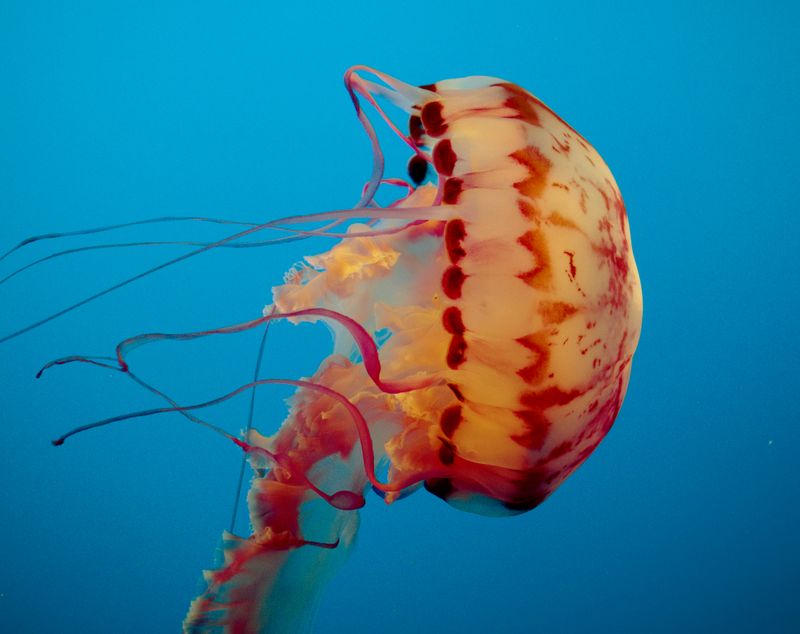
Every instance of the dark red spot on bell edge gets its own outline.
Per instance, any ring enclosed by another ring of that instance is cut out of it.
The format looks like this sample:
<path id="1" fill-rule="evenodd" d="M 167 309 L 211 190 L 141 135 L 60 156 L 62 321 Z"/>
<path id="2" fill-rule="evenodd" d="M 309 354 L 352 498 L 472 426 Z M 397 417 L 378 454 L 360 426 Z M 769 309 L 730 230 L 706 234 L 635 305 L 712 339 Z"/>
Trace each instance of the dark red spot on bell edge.
<path id="1" fill-rule="evenodd" d="M 424 482 L 424 487 L 431 493 L 442 499 L 446 500 L 455 490 L 451 480 L 446 478 L 432 478 Z"/>
<path id="2" fill-rule="evenodd" d="M 546 497 L 546 493 L 541 493 L 523 500 L 503 502 L 503 506 L 510 511 L 522 513 L 532 510 L 542 503 Z"/>
<path id="3" fill-rule="evenodd" d="M 446 204 L 456 204 L 463 190 L 463 181 L 458 178 L 449 178 L 444 181 L 442 202 Z"/>
<path id="4" fill-rule="evenodd" d="M 451 340 L 447 355 L 447 363 L 449 368 L 456 369 L 465 361 L 465 356 L 467 345 L 463 336 L 459 335 L 454 335 Z"/>
<path id="5" fill-rule="evenodd" d="M 461 422 L 462 418 L 462 407 L 459 405 L 455 405 L 445 409 L 442 413 L 440 419 L 440 426 L 444 434 L 447 438 L 451 438 L 453 434 Z"/>
<path id="6" fill-rule="evenodd" d="M 466 277 L 461 268 L 457 265 L 453 265 L 446 269 L 442 277 L 442 287 L 448 298 L 455 299 L 460 298 L 462 293 L 462 287 Z"/>
<path id="7" fill-rule="evenodd" d="M 415 141 L 417 145 L 421 145 L 421 139 L 424 133 L 424 129 L 421 118 L 415 115 L 412 115 L 409 120 L 409 130 L 411 138 Z"/>
<path id="8" fill-rule="evenodd" d="M 438 173 L 445 176 L 451 176 L 457 159 L 455 152 L 453 151 L 451 142 L 448 138 L 441 141 L 434 147 L 433 154 L 434 165 Z"/>
<path id="9" fill-rule="evenodd" d="M 444 237 L 446 246 L 450 260 L 455 264 L 467 254 L 461 244 L 466 236 L 465 226 L 463 220 L 457 218 L 448 222 L 445 228 L 445 232 Z"/>
<path id="10" fill-rule="evenodd" d="M 457 400 L 464 403 L 465 398 L 459 386 L 453 383 L 448 383 L 447 385 L 453 393 Z"/>
<path id="11" fill-rule="evenodd" d="M 425 180 L 428 170 L 428 163 L 425 159 L 418 155 L 414 155 L 409 160 L 407 167 L 407 171 L 413 183 L 418 186 Z"/>
<path id="12" fill-rule="evenodd" d="M 441 463 L 448 466 L 453 464 L 455 457 L 455 446 L 448 440 L 441 438 L 440 439 L 442 443 L 438 453 L 439 459 Z"/>
<path id="13" fill-rule="evenodd" d="M 438 137 L 445 133 L 448 127 L 444 120 L 443 113 L 443 104 L 439 101 L 432 101 L 424 105 L 421 111 L 421 120 L 427 134 L 433 137 Z"/>
<path id="14" fill-rule="evenodd" d="M 446 309 L 443 314 L 442 317 L 443 326 L 448 333 L 460 335 L 464 333 L 465 329 L 462 319 L 461 311 L 458 307 L 452 306 Z"/>

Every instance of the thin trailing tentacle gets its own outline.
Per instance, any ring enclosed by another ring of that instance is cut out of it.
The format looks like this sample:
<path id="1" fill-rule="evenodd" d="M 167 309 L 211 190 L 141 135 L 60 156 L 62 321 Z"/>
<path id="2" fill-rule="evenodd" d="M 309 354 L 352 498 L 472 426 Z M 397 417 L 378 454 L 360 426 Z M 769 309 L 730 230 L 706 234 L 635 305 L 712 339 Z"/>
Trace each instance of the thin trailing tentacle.
<path id="1" fill-rule="evenodd" d="M 106 295 L 152 274 L 210 250 L 235 241 L 262 230 L 278 227 L 285 224 L 297 224 L 322 220 L 355 219 L 360 217 L 419 220 L 447 219 L 452 212 L 441 207 L 422 207 L 418 208 L 390 208 L 382 209 L 362 208 L 324 212 L 313 214 L 287 217 L 250 228 L 166 261 L 93 294 L 27 326 L 0 338 L 0 344 L 4 343 L 58 318 Z"/>
<path id="2" fill-rule="evenodd" d="M 258 248 L 316 237 L 328 237 L 346 239 L 361 237 L 375 237 L 397 233 L 423 221 L 417 220 L 406 225 L 379 230 L 365 231 L 354 231 L 345 233 L 329 231 L 335 226 L 342 224 L 342 219 L 330 223 L 324 227 L 316 230 L 302 230 L 285 227 L 272 227 L 273 230 L 289 232 L 295 235 L 255 242 L 235 243 L 220 244 L 218 248 Z M 212 242 L 176 241 L 147 241 L 145 242 L 119 243 L 96 245 L 89 245 L 60 251 L 37 259 L 15 270 L 0 280 L 1 285 L 23 272 L 47 261 L 69 255 L 95 250 L 103 250 L 121 248 L 156 246 L 194 246 L 203 247 L 212 245 Z"/>
<path id="3" fill-rule="evenodd" d="M 0 262 L 16 251 L 26 246 L 40 241 L 79 236 L 101 233 L 134 226 L 171 222 L 181 222 L 186 221 L 248 226 L 258 226 L 260 223 L 206 217 L 188 216 L 164 216 L 162 217 L 139 220 L 100 227 L 62 232 L 52 232 L 28 237 L 9 249 L 0 256 Z"/>
<path id="4" fill-rule="evenodd" d="M 421 152 L 414 142 L 399 131 L 379 106 L 364 81 L 356 74 L 356 70 L 362 69 L 374 74 L 408 99 L 410 95 L 422 91 L 365 66 L 354 66 L 345 73 L 345 84 L 352 100 L 359 120 L 371 141 L 373 152 L 373 173 L 356 207 L 352 209 L 289 217 L 254 226 L 250 223 L 246 223 L 250 228 L 171 259 L 95 293 L 29 325 L 0 338 L 0 344 L 11 340 L 134 282 L 206 251 L 229 244 L 254 233 L 268 228 L 283 229 L 282 225 L 328 220 L 355 219 L 361 214 L 372 219 L 383 218 L 407 218 L 413 221 L 447 219 L 449 212 L 443 212 L 440 205 L 442 197 L 438 194 L 433 207 L 407 208 L 401 211 L 397 206 L 379 210 L 371 207 L 376 193 L 383 180 L 384 159 L 380 143 L 374 128 L 360 105 L 358 94 L 362 95 L 372 104 L 400 138 L 410 145 L 415 152 L 430 163 L 431 158 Z M 74 232 L 36 236 L 25 240 L 1 256 L 0 260 L 25 245 L 40 240 L 71 235 L 82 235 L 151 222 L 165 222 L 171 220 L 197 220 L 230 224 L 242 224 L 237 221 L 203 218 L 171 216 Z M 319 233 L 297 231 L 297 235 L 323 235 Z M 329 234 L 336 237 L 349 237 L 344 235 Z"/>
<path id="5" fill-rule="evenodd" d="M 244 392 L 262 385 L 289 385 L 320 392 L 332 398 L 345 407 L 355 424 L 362 447 L 362 453 L 369 480 L 375 486 L 384 491 L 396 490 L 394 486 L 381 483 L 375 474 L 375 462 L 371 438 L 366 420 L 355 405 L 340 393 L 330 388 L 305 380 L 267 378 L 246 383 L 227 393 L 204 402 L 187 405 L 173 405 L 148 409 L 112 416 L 76 427 L 51 441 L 54 446 L 60 446 L 71 437 L 84 432 L 120 422 L 168 413 L 188 413 L 221 404 Z M 254 446 L 235 437 L 223 429 L 208 422 L 196 419 L 203 425 L 234 443 L 246 452 L 263 456 L 280 464 L 279 459 L 275 454 L 261 447 Z M 50 367 L 75 361 L 92 362 L 89 358 L 63 358 L 50 363 L 39 373 Z M 304 482 L 328 501 L 339 494 L 327 495 L 308 482 Z"/>
<path id="6" fill-rule="evenodd" d="M 116 357 L 98 356 L 71 355 L 48 362 L 36 374 L 37 379 L 41 378 L 46 371 L 53 367 L 78 362 L 84 363 L 119 372 L 125 375 L 137 384 L 159 397 L 165 400 L 173 406 L 179 407 L 178 403 L 165 393 L 152 385 L 146 382 L 136 375 L 128 367 L 127 371 L 120 368 Z M 218 427 L 197 417 L 189 411 L 181 411 L 180 413 L 192 422 L 209 428 L 216 431 Z"/>
<path id="7" fill-rule="evenodd" d="M 0 285 L 8 281 L 23 272 L 45 262 L 62 257 L 88 251 L 133 248 L 153 246 L 209 246 L 212 242 L 184 241 L 143 241 L 139 242 L 115 243 L 82 246 L 60 251 L 44 256 L 18 268 L 0 279 Z M 243 243 L 235 243 L 220 245 L 221 248 L 255 248 L 269 246 L 279 243 L 309 238 L 306 234 L 297 236 L 287 236 L 271 240 Z"/>
<path id="8" fill-rule="evenodd" d="M 388 483 L 380 482 L 375 471 L 375 458 L 369 426 L 362 413 L 346 396 L 331 388 L 304 380 L 282 379 L 269 378 L 249 382 L 221 396 L 199 403 L 184 406 L 176 405 L 136 411 L 110 417 L 79 426 L 51 441 L 54 446 L 60 446 L 70 437 L 90 430 L 129 420 L 148 417 L 160 414 L 177 412 L 183 414 L 220 404 L 244 392 L 262 385 L 289 385 L 318 392 L 332 398 L 344 407 L 354 424 L 360 443 L 365 474 L 373 487 L 384 493 L 392 493 L 399 492 L 427 479 L 441 476 L 440 470 L 435 469 L 420 471 L 401 479 Z M 304 476 L 300 476 L 303 483 L 337 509 L 344 510 L 356 510 L 364 505 L 363 495 L 345 490 L 327 494 L 319 489 Z M 286 469 L 279 456 L 261 447 L 254 446 L 233 436 L 223 429 L 205 421 L 200 421 L 201 424 L 226 438 L 248 453 L 262 456 Z M 50 363 L 46 368 L 69 362 L 66 358 Z M 476 483 L 478 487 L 487 488 L 486 482 Z M 86 361 L 87 359 L 72 358 L 71 361 Z"/>
<path id="9" fill-rule="evenodd" d="M 61 446 L 70 437 L 89 430 L 132 419 L 173 412 L 181 414 L 194 423 L 203 426 L 228 439 L 242 449 L 246 455 L 251 454 L 259 455 L 276 464 L 290 473 L 332 506 L 340 510 L 355 510 L 364 506 L 364 499 L 361 494 L 346 490 L 342 490 L 329 494 L 319 488 L 303 474 L 296 473 L 279 455 L 264 448 L 254 446 L 237 438 L 220 427 L 193 415 L 194 410 L 204 409 L 224 402 L 247 390 L 255 390 L 259 385 L 270 384 L 295 384 L 295 382 L 279 379 L 269 379 L 253 381 L 222 396 L 202 403 L 185 406 L 180 405 L 165 393 L 144 381 L 130 371 L 104 362 L 109 360 L 114 361 L 113 357 L 83 357 L 74 355 L 53 361 L 45 365 L 37 375 L 37 379 L 49 368 L 74 362 L 82 362 L 118 371 L 127 375 L 136 383 L 170 403 L 169 407 L 154 408 L 115 416 L 79 426 L 51 441 L 54 446 Z"/>
<path id="10" fill-rule="evenodd" d="M 241 458 L 239 472 L 237 480 L 237 485 L 232 508 L 229 532 L 234 534 L 237 513 L 240 501 L 246 465 L 246 454 Z M 271 322 L 267 322 L 264 328 L 259 347 L 253 374 L 253 381 L 257 381 L 259 377 L 268 334 Z M 255 385 L 251 391 L 251 393 L 248 409 L 247 425 L 245 431 L 245 438 L 249 437 L 249 434 L 252 428 L 255 408 L 256 390 Z M 273 307 L 272 314 L 277 310 Z"/>

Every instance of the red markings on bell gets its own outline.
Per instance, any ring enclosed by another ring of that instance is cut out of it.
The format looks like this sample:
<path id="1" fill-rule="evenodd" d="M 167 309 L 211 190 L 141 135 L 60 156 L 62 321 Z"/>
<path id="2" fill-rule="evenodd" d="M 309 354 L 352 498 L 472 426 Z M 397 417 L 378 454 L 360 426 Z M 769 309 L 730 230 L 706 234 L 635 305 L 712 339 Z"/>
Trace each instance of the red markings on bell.
<path id="1" fill-rule="evenodd" d="M 409 130 L 411 138 L 413 139 L 418 146 L 422 144 L 422 137 L 425 131 L 420 116 L 412 115 L 409 119 Z"/>
<path id="2" fill-rule="evenodd" d="M 601 339 L 597 338 L 588 346 L 584 348 L 580 351 L 581 355 L 585 355 L 591 348 L 595 347 L 599 344 L 601 343 Z"/>
<path id="3" fill-rule="evenodd" d="M 526 148 L 516 151 L 509 156 L 527 168 L 528 176 L 524 179 L 515 183 L 514 186 L 520 193 L 532 199 L 538 198 L 542 193 L 547 182 L 547 176 L 552 166 L 552 162 L 537 148 L 533 146 L 527 146 Z"/>
<path id="4" fill-rule="evenodd" d="M 542 448 L 547 437 L 551 423 L 541 411 L 535 410 L 518 410 L 513 412 L 523 423 L 525 427 L 525 431 L 521 434 L 516 434 L 511 436 L 512 440 L 525 447 L 532 450 L 538 450 Z"/>
<path id="5" fill-rule="evenodd" d="M 517 275 L 517 277 L 529 285 L 535 288 L 541 288 L 544 286 L 541 282 L 541 275 L 544 271 L 543 267 L 535 267 L 527 271 Z"/>
<path id="6" fill-rule="evenodd" d="M 465 330 L 460 309 L 454 306 L 446 308 L 442 316 L 443 326 L 448 333 L 462 335 Z"/>
<path id="7" fill-rule="evenodd" d="M 574 252 L 564 251 L 563 253 L 568 256 L 569 260 L 569 275 L 571 280 L 574 280 L 576 275 L 577 270 L 574 261 Z"/>
<path id="8" fill-rule="evenodd" d="M 495 85 L 505 89 L 510 94 L 502 104 L 506 107 L 515 110 L 518 114 L 518 118 L 532 125 L 539 126 L 540 124 L 536 100 L 528 93 L 520 87 L 510 83 L 501 83 Z"/>
<path id="9" fill-rule="evenodd" d="M 565 405 L 573 400 L 583 392 L 576 390 L 564 391 L 557 387 L 551 387 L 537 392 L 531 391 L 523 393 L 520 399 L 521 404 L 527 408 L 540 410 L 542 411 L 551 407 Z"/>
<path id="10" fill-rule="evenodd" d="M 440 426 L 444 434 L 447 438 L 451 438 L 458 427 L 462 420 L 462 409 L 461 405 L 455 405 L 445 409 L 440 416 Z"/>
<path id="11" fill-rule="evenodd" d="M 572 441 L 563 441 L 551 450 L 547 456 L 547 460 L 553 460 L 562 456 L 570 452 L 573 446 Z"/>
<path id="12" fill-rule="evenodd" d="M 518 201 L 518 207 L 522 215 L 526 218 L 532 220 L 539 218 L 541 215 L 538 209 L 532 204 L 526 200 L 522 199 Z"/>
<path id="13" fill-rule="evenodd" d="M 449 178 L 443 182 L 443 195 L 442 200 L 444 204 L 456 204 L 463 190 L 463 183 L 462 179 L 456 178 Z"/>
<path id="14" fill-rule="evenodd" d="M 547 223 L 558 226 L 566 227 L 580 231 L 579 227 L 573 221 L 566 218 L 557 212 L 552 212 L 546 219 Z"/>
<path id="15" fill-rule="evenodd" d="M 515 341 L 528 349 L 536 352 L 541 355 L 548 354 L 548 342 L 549 334 L 542 332 L 536 332 L 516 339 Z"/>
<path id="16" fill-rule="evenodd" d="M 455 264 L 465 256 L 466 252 L 461 245 L 466 236 L 466 230 L 463 220 L 457 218 L 450 221 L 446 224 L 444 238 L 450 261 Z"/>
<path id="17" fill-rule="evenodd" d="M 532 230 L 517 238 L 517 242 L 527 249 L 533 254 L 535 264 L 533 268 L 518 275 L 518 277 L 533 287 L 541 290 L 546 288 L 550 284 L 551 278 L 550 259 L 546 234 L 540 230 Z"/>
<path id="18" fill-rule="evenodd" d="M 421 120 L 426 133 L 433 137 L 439 137 L 447 131 L 448 126 L 443 117 L 443 104 L 439 101 L 433 101 L 424 105 L 421 111 Z"/>
<path id="19" fill-rule="evenodd" d="M 539 244 L 543 241 L 543 236 L 539 235 L 533 231 L 529 231 L 517 238 L 517 243 L 533 253 L 536 253 L 539 248 Z"/>
<path id="20" fill-rule="evenodd" d="M 550 358 L 550 351 L 548 347 L 548 334 L 543 332 L 538 332 L 516 339 L 516 342 L 524 346 L 534 354 L 533 362 L 516 372 L 528 385 L 535 385 L 543 381 L 547 370 Z"/>
<path id="21" fill-rule="evenodd" d="M 559 153 L 569 154 L 570 150 L 571 150 L 570 145 L 568 140 L 563 143 L 554 138 L 554 140 L 556 145 L 552 147 Z"/>
<path id="22" fill-rule="evenodd" d="M 546 325 L 558 324 L 564 321 L 571 316 L 576 313 L 578 309 L 574 306 L 565 302 L 552 302 L 544 300 L 539 303 L 538 310 Z"/>
<path id="23" fill-rule="evenodd" d="M 451 340 L 446 359 L 448 367 L 452 369 L 457 369 L 466 359 L 466 354 L 467 345 L 463 336 L 459 335 L 454 335 Z"/>
<path id="24" fill-rule="evenodd" d="M 448 383 L 447 385 L 453 393 L 457 400 L 464 403 L 465 398 L 459 387 L 453 383 Z"/>
<path id="25" fill-rule="evenodd" d="M 437 143 L 433 150 L 433 155 L 434 165 L 438 173 L 445 176 L 451 176 L 457 159 L 456 155 L 452 148 L 452 143 L 448 138 Z"/>
<path id="26" fill-rule="evenodd" d="M 462 287 L 466 277 L 461 268 L 457 265 L 453 265 L 446 269 L 442 277 L 442 287 L 446 295 L 451 299 L 457 299 L 461 297 L 462 291 Z"/>
<path id="27" fill-rule="evenodd" d="M 533 384 L 540 383 L 544 378 L 544 373 L 546 369 L 546 362 L 549 358 L 549 355 L 542 355 L 536 362 L 516 371 L 516 373 L 525 383 L 533 385 Z"/>
<path id="28" fill-rule="evenodd" d="M 453 464 L 455 457 L 455 448 L 453 444 L 448 441 L 444 439 L 440 438 L 440 440 L 442 443 L 438 453 L 438 457 L 442 464 L 448 466 Z"/>

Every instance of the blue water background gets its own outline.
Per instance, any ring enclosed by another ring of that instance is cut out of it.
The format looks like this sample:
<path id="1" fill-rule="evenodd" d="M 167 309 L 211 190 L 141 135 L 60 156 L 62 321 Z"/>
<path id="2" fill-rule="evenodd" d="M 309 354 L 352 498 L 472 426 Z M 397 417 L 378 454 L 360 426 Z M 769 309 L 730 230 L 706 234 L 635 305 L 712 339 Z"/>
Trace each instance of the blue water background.
<path id="1" fill-rule="evenodd" d="M 593 143 L 611 167 L 625 197 L 645 298 L 645 321 L 627 399 L 611 434 L 584 466 L 543 506 L 521 517 L 497 520 L 460 513 L 423 492 L 389 507 L 370 495 L 356 549 L 321 599 L 315 632 L 798 632 L 800 497 L 797 474 L 798 290 L 798 9 L 789 3 L 738 2 L 600 3 L 304 3 L 94 2 L 4 1 L 0 7 L 0 239 L 3 249 L 32 234 L 97 226 L 172 213 L 257 220 L 351 206 L 370 172 L 370 149 L 340 80 L 348 65 L 364 62 L 415 84 L 473 74 L 499 75 L 532 90 Z M 235 446 L 173 415 L 93 431 L 54 449 L 48 441 L 79 423 L 159 404 L 116 373 L 86 366 L 61 368 L 37 382 L 33 373 L 47 360 L 71 353 L 106 354 L 125 336 L 153 330 L 188 331 L 255 318 L 290 264 L 325 245 L 314 241 L 262 250 L 213 252 L 158 274 L 0 347 L 0 632 L 176 632 L 204 567 L 210 566 L 220 532 L 228 523 L 239 459 Z M 0 336 L 182 251 L 182 247 L 81 254 L 47 263 L 0 286 Z M 203 400 L 249 380 L 258 337 L 253 335 L 192 344 L 154 346 L 135 352 L 136 368 L 183 402 Z M 280 326 L 271 334 L 264 375 L 295 377 L 312 372 L 329 345 L 325 328 Z M 0 275 L 53 249 L 118 240 L 210 238 L 228 229 L 183 225 L 159 226 L 32 246 L 0 263 Z M 257 427 L 270 432 L 282 421 L 284 390 L 259 394 Z M 246 398 L 208 415 L 234 433 L 243 425 Z M 407 151 L 385 133 L 389 175 L 403 175 Z"/>

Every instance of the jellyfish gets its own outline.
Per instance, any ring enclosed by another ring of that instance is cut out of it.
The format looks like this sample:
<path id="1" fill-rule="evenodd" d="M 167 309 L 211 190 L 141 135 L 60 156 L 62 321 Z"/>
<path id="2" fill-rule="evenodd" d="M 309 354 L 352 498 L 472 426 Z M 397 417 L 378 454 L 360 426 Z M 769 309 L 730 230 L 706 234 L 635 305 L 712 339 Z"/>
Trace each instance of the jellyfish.
<path id="1" fill-rule="evenodd" d="M 284 422 L 274 431 L 248 428 L 241 438 L 215 428 L 239 447 L 253 471 L 247 499 L 251 528 L 249 537 L 224 531 L 219 565 L 204 572 L 204 588 L 191 603 L 183 626 L 185 632 L 294 632 L 306 627 L 315 597 L 354 543 L 359 510 L 373 493 L 390 504 L 422 488 L 460 510 L 491 516 L 517 515 L 537 507 L 584 462 L 611 428 L 625 396 L 642 321 L 642 296 L 624 203 L 611 172 L 593 146 L 540 100 L 514 83 L 491 77 L 466 77 L 416 87 L 368 67 L 348 69 L 344 81 L 373 146 L 373 173 L 356 208 L 287 218 L 244 229 L 220 241 L 202 246 L 156 269 L 269 228 L 294 236 L 327 235 L 337 240 L 327 252 L 308 256 L 275 287 L 261 315 L 244 323 L 194 333 L 137 335 L 120 343 L 113 357 L 74 356 L 54 361 L 45 367 L 80 361 L 117 369 L 168 400 L 167 406 L 82 426 L 54 441 L 59 444 L 74 433 L 120 420 L 175 410 L 198 423 L 201 408 L 265 384 L 278 383 L 295 387 Z M 262 378 L 206 403 L 183 407 L 138 379 L 131 368 L 131 351 L 158 341 L 229 335 L 280 320 L 326 323 L 332 334 L 332 349 L 310 378 Z M 384 178 L 380 143 L 361 103 L 369 103 L 411 151 L 407 181 Z M 382 185 L 405 185 L 408 193 L 388 207 L 378 207 L 373 196 Z M 406 112 L 408 133 L 383 111 L 381 99 Z M 311 221 L 325 224 L 310 230 L 295 227 Z"/>

